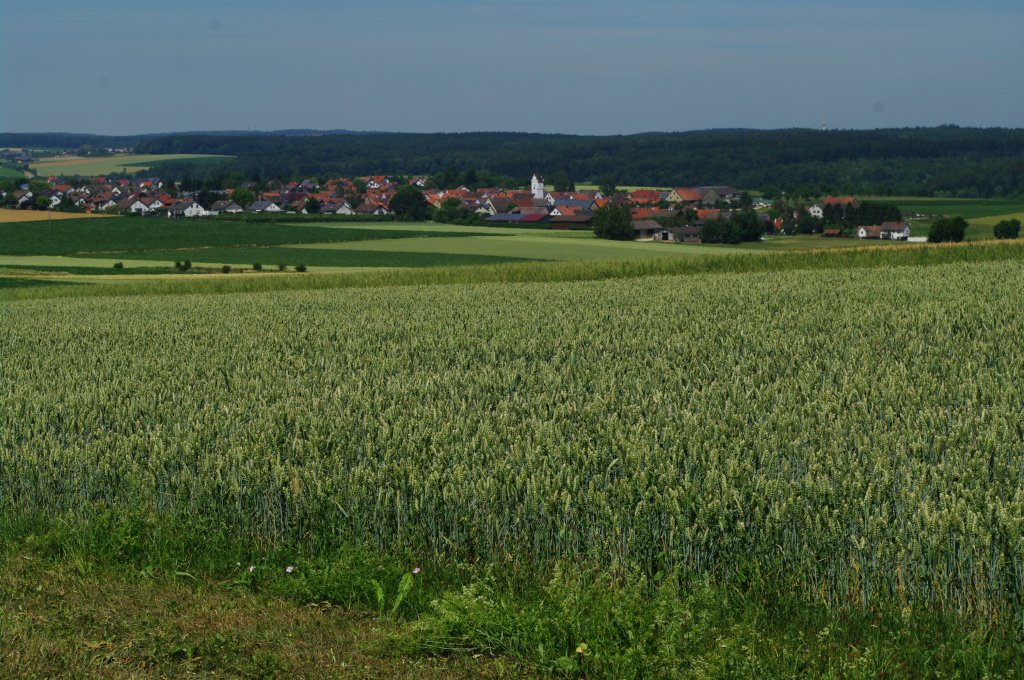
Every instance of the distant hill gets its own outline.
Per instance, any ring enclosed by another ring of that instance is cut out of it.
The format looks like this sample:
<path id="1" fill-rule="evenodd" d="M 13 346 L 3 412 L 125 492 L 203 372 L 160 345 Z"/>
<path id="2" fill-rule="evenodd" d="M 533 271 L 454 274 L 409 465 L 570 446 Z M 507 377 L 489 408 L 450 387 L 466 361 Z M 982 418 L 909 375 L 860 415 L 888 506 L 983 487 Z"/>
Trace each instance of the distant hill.
<path id="1" fill-rule="evenodd" d="M 200 180 L 211 180 L 236 172 L 252 178 L 295 178 L 307 176 L 390 174 L 435 174 L 452 167 L 462 172 L 472 169 L 526 180 L 534 170 L 550 175 L 561 170 L 577 181 L 597 181 L 609 174 L 620 184 L 666 186 L 721 184 L 791 191 L 929 195 L 944 194 L 969 197 L 1024 195 L 1024 129 L 940 127 L 867 130 L 713 130 L 671 133 L 658 132 L 621 136 L 583 136 L 503 132 L 435 133 L 431 134 L 300 130 L 265 132 L 207 132 L 111 137 L 66 134 L 0 134 L 0 145 L 13 147 L 99 145 L 135 147 L 139 153 L 212 154 L 236 156 L 235 160 L 201 166 L 165 165 L 161 170 Z"/>

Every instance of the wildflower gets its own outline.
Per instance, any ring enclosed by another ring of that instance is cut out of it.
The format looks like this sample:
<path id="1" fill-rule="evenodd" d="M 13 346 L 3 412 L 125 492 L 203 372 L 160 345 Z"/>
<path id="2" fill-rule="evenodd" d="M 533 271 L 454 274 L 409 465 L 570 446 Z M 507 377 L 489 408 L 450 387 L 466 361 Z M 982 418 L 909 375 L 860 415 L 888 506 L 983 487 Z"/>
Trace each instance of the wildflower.
<path id="1" fill-rule="evenodd" d="M 255 565 L 250 565 L 248 569 L 249 573 L 254 573 L 256 568 Z"/>
<path id="2" fill-rule="evenodd" d="M 588 654 L 588 645 L 585 643 L 580 643 L 576 649 L 576 653 L 585 656 Z"/>
<path id="3" fill-rule="evenodd" d="M 421 568 L 417 566 L 412 570 L 412 574 L 415 575 L 419 574 L 421 572 Z"/>
<path id="4" fill-rule="evenodd" d="M 288 565 L 285 569 L 286 574 L 290 574 L 294 572 L 295 568 L 293 565 Z"/>

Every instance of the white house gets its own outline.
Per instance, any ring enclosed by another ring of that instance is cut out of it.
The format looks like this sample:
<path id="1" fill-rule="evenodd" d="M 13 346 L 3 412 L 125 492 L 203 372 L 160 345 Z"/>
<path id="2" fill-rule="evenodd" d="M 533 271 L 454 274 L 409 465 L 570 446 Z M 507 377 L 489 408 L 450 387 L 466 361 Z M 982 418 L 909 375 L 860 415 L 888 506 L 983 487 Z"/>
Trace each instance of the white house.
<path id="1" fill-rule="evenodd" d="M 130 213 L 140 215 L 146 215 L 164 206 L 164 204 L 157 198 L 136 198 L 128 204 L 127 209 Z"/>
<path id="2" fill-rule="evenodd" d="M 274 202 L 265 200 L 263 201 L 257 201 L 249 205 L 246 209 L 247 212 L 282 212 L 282 208 Z"/>
<path id="3" fill-rule="evenodd" d="M 908 240 L 910 236 L 910 229 L 909 224 L 898 222 L 885 222 L 881 225 L 871 226 L 860 226 L 857 231 L 858 238 L 865 239 L 902 240 Z"/>
<path id="4" fill-rule="evenodd" d="M 229 200 L 220 200 L 213 203 L 208 213 L 217 214 L 221 212 L 232 214 L 243 212 L 243 208 L 233 201 Z"/>
<path id="5" fill-rule="evenodd" d="M 183 217 L 188 218 L 206 216 L 207 212 L 200 204 L 194 201 L 182 201 L 172 205 L 168 211 L 168 217 L 173 218 Z"/>
<path id="6" fill-rule="evenodd" d="M 321 208 L 321 213 L 325 214 L 352 215 L 356 213 L 348 201 L 344 201 L 340 203 L 326 203 Z"/>
<path id="7" fill-rule="evenodd" d="M 881 226 L 880 235 L 881 239 L 900 240 L 908 240 L 910 236 L 910 227 L 908 223 L 896 222 L 883 222 Z"/>

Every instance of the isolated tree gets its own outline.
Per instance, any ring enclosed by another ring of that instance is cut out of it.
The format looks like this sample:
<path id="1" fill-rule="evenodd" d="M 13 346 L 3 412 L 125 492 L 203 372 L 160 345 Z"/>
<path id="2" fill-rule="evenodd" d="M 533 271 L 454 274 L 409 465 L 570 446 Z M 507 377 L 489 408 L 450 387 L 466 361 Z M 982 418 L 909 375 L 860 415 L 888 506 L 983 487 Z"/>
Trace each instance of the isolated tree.
<path id="1" fill-rule="evenodd" d="M 426 219 L 429 213 L 429 205 L 421 192 L 413 186 L 406 185 L 399 188 L 397 192 L 390 202 L 390 208 L 401 221 L 421 221 Z"/>
<path id="2" fill-rule="evenodd" d="M 320 211 L 321 205 L 319 201 L 314 198 L 311 198 L 306 201 L 305 208 L 307 214 L 318 215 Z"/>
<path id="3" fill-rule="evenodd" d="M 221 198 L 221 196 L 209 190 L 204 189 L 197 194 L 194 200 L 206 209 L 208 209 L 217 201 Z"/>
<path id="4" fill-rule="evenodd" d="M 251 191 L 243 187 L 240 187 L 235 189 L 231 197 L 234 202 L 243 208 L 249 205 L 256 200 Z"/>
<path id="5" fill-rule="evenodd" d="M 592 220 L 593 230 L 596 237 L 614 240 L 632 240 L 634 236 L 631 207 L 627 204 L 617 205 L 610 203 L 595 211 Z"/>
<path id="6" fill-rule="evenodd" d="M 701 231 L 701 241 L 708 243 L 718 243 L 737 244 L 741 243 L 743 239 L 740 227 L 730 219 L 718 218 L 706 221 Z"/>
<path id="7" fill-rule="evenodd" d="M 928 238 L 928 242 L 934 243 L 947 242 L 960 242 L 964 240 L 967 227 L 967 221 L 962 217 L 959 216 L 955 217 L 946 217 L 940 218 L 934 221 L 929 232 Z"/>
<path id="8" fill-rule="evenodd" d="M 1008 220 L 1003 220 L 997 223 L 994 227 L 994 235 L 996 239 L 1014 239 L 1018 238 L 1021 228 L 1021 221 L 1015 218 Z"/>
<path id="9" fill-rule="evenodd" d="M 560 170 L 551 175 L 550 180 L 554 187 L 554 192 L 562 192 L 571 191 L 570 186 L 572 182 L 568 175 L 565 171 Z"/>
<path id="10" fill-rule="evenodd" d="M 752 210 L 743 210 L 734 213 L 730 220 L 737 228 L 742 241 L 759 241 L 764 233 L 764 228 L 756 213 Z"/>
<path id="11" fill-rule="evenodd" d="M 50 198 L 45 195 L 39 195 L 34 198 L 33 202 L 33 206 L 35 210 L 44 210 L 48 209 L 51 203 Z"/>
<path id="12" fill-rule="evenodd" d="M 448 198 L 442 202 L 441 207 L 435 211 L 433 218 L 435 222 L 451 223 L 465 217 L 467 212 L 463 207 L 461 200 L 457 198 Z"/>
<path id="13" fill-rule="evenodd" d="M 454 166 L 448 166 L 444 171 L 431 177 L 431 181 L 437 189 L 450 189 L 459 185 L 460 173 Z"/>
<path id="14" fill-rule="evenodd" d="M 614 176 L 610 173 L 605 175 L 600 179 L 599 189 L 602 195 L 609 198 L 617 192 L 616 181 Z"/>

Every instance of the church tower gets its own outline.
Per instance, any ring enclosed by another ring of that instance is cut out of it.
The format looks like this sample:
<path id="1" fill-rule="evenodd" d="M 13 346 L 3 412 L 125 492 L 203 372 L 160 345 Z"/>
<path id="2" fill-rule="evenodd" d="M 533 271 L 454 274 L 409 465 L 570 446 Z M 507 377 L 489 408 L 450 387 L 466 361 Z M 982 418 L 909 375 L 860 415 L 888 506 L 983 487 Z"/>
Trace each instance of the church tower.
<path id="1" fill-rule="evenodd" d="M 535 173 L 534 174 L 531 181 L 531 189 L 534 199 L 545 199 L 545 187 L 543 177 Z"/>

